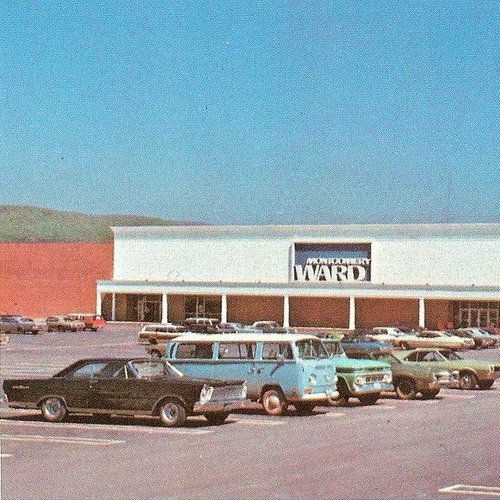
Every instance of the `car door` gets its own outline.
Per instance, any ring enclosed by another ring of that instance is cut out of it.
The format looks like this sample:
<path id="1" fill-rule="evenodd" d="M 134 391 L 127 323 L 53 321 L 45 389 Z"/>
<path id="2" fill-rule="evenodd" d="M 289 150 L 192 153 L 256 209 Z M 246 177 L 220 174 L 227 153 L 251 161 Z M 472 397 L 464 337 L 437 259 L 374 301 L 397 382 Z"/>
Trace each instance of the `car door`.
<path id="1" fill-rule="evenodd" d="M 98 410 L 112 410 L 121 411 L 129 409 L 131 397 L 131 385 L 129 382 L 129 375 L 126 368 L 126 362 L 122 360 L 117 360 L 108 362 L 99 373 L 92 377 L 90 385 L 89 402 L 89 407 Z"/>
<path id="2" fill-rule="evenodd" d="M 75 368 L 75 370 L 64 377 L 64 391 L 67 405 L 69 409 L 86 409 L 93 408 L 92 387 L 94 381 L 105 367 L 107 363 L 102 361 L 90 361 Z"/>
<path id="3" fill-rule="evenodd" d="M 236 341 L 221 341 L 218 343 L 217 362 L 213 364 L 212 372 L 211 376 L 218 379 L 242 379 L 247 380 L 247 389 L 250 395 L 256 392 L 253 375 L 255 374 L 256 370 L 254 358 L 255 354 L 255 342 L 250 342 L 244 341 L 240 342 Z"/>
<path id="4" fill-rule="evenodd" d="M 262 342 L 260 352 L 257 353 L 257 360 L 251 367 L 250 373 L 248 375 L 247 382 L 250 392 L 250 387 L 255 387 L 261 389 L 264 384 L 271 383 L 281 386 L 286 396 L 290 387 L 297 385 L 297 370 L 296 363 L 293 357 L 293 353 L 290 342 L 284 341 L 282 342 Z"/>

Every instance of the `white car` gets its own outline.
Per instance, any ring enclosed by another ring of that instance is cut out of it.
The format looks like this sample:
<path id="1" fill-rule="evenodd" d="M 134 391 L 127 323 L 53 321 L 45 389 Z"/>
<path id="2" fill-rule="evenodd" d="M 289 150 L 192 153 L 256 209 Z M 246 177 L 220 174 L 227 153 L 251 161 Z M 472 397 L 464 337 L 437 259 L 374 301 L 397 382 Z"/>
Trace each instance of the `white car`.
<path id="1" fill-rule="evenodd" d="M 445 331 L 429 330 L 425 330 L 416 334 L 416 338 L 408 339 L 406 341 L 408 347 L 412 349 L 420 347 L 424 347 L 447 348 L 456 350 L 459 349 L 470 349 L 474 347 L 474 341 L 469 338 L 462 338 Z"/>
<path id="2" fill-rule="evenodd" d="M 408 342 L 417 339 L 416 335 L 409 334 L 403 331 L 396 327 L 373 327 L 373 333 L 367 333 L 366 337 L 374 341 L 389 342 L 395 347 L 409 348 L 409 344 Z"/>
<path id="3" fill-rule="evenodd" d="M 142 344 L 146 344 L 162 342 L 166 342 L 178 336 L 187 331 L 185 326 L 166 323 L 158 323 L 154 324 L 147 324 L 138 332 L 138 341 Z"/>

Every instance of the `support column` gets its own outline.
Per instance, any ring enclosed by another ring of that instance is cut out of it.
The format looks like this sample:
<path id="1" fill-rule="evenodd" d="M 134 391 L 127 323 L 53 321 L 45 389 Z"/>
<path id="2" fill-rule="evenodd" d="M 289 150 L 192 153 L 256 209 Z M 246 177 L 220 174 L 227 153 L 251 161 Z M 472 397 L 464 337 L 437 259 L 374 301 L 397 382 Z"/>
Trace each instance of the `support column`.
<path id="1" fill-rule="evenodd" d="M 283 319 L 283 327 L 287 328 L 290 326 L 289 321 L 289 296 L 285 294 L 284 298 L 284 302 Z"/>
<path id="2" fill-rule="evenodd" d="M 96 314 L 98 315 L 102 315 L 102 296 L 101 292 L 99 292 L 97 293 L 96 302 Z"/>
<path id="3" fill-rule="evenodd" d="M 161 322 L 164 323 L 168 323 L 168 298 L 166 293 L 162 293 L 162 309 Z"/>
<path id="4" fill-rule="evenodd" d="M 221 322 L 223 323 L 227 323 L 227 294 L 226 296 L 225 294 L 221 296 Z"/>
<path id="5" fill-rule="evenodd" d="M 114 291 L 112 294 L 112 310 L 111 319 L 112 321 L 116 321 L 116 295 Z"/>
<path id="6" fill-rule="evenodd" d="M 356 328 L 355 305 L 355 298 L 354 296 L 350 296 L 349 301 L 349 329 L 353 330 Z"/>
<path id="7" fill-rule="evenodd" d="M 419 327 L 421 328 L 425 328 L 425 303 L 424 298 L 420 298 L 419 301 Z"/>

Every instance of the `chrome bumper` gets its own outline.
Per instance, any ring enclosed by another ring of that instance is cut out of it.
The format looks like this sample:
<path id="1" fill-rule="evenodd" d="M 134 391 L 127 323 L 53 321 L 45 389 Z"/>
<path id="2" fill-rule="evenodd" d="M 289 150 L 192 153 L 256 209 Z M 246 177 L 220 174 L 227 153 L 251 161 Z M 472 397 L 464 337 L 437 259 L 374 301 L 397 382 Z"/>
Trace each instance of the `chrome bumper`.
<path id="1" fill-rule="evenodd" d="M 298 402 L 302 401 L 307 402 L 312 402 L 316 401 L 319 403 L 323 401 L 327 401 L 329 399 L 336 399 L 340 397 L 340 393 L 336 390 L 328 393 L 322 393 L 304 394 L 301 396 L 293 396 L 287 395 L 287 401 L 294 402 Z"/>
<path id="2" fill-rule="evenodd" d="M 196 402 L 193 408 L 193 413 L 201 413 L 224 412 L 230 412 L 239 409 L 243 409 L 248 407 L 252 402 L 248 399 L 243 400 L 239 399 L 240 400 L 214 401 L 210 401 L 206 403 Z"/>

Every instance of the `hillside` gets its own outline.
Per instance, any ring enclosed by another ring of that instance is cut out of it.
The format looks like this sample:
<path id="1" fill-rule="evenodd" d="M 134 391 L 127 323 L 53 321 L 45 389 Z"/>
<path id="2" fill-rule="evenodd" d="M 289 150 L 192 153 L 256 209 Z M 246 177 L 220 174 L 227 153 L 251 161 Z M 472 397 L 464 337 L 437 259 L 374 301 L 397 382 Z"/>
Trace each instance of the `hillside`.
<path id="1" fill-rule="evenodd" d="M 79 241 L 110 242 L 114 239 L 110 226 L 181 225 L 192 225 L 197 223 L 182 221 L 167 220 L 159 218 L 133 215 L 105 215 L 99 216 L 73 212 L 66 212 L 37 207 L 6 205 L 0 205 L 0 242 L 63 242 Z"/>

